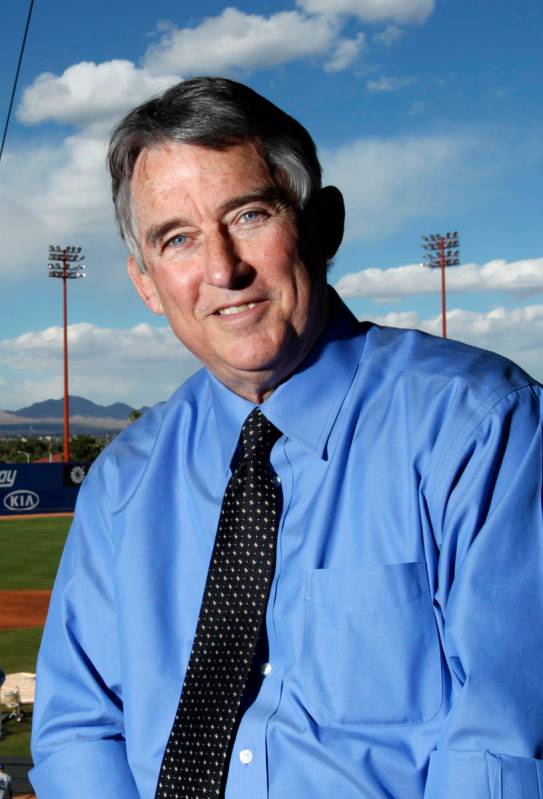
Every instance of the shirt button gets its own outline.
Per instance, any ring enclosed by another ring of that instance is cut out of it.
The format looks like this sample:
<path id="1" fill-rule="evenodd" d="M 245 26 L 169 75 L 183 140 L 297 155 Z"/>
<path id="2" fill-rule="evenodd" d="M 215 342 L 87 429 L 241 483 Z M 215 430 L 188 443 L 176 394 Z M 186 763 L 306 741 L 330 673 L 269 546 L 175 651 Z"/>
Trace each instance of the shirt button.
<path id="1" fill-rule="evenodd" d="M 273 667 L 271 663 L 267 662 L 263 664 L 262 664 L 260 668 L 260 671 L 262 675 L 266 677 L 270 675 L 273 671 Z"/>
<path id="2" fill-rule="evenodd" d="M 239 758 L 242 764 L 247 765 L 252 762 L 253 756 L 252 752 L 248 749 L 242 749 L 239 754 Z"/>

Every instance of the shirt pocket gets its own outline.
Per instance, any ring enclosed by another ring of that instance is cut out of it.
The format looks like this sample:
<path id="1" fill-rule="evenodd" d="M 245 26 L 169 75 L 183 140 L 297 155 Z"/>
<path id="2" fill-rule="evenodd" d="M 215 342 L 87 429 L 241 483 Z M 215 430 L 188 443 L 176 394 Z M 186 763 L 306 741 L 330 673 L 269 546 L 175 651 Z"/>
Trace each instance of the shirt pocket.
<path id="1" fill-rule="evenodd" d="M 380 725 L 417 724 L 431 719 L 439 710 L 442 698 L 442 681 L 440 648 L 424 562 L 411 562 L 380 566 L 314 570 L 306 574 L 304 633 L 302 662 L 304 690 L 308 710 L 318 723 L 342 725 Z"/>

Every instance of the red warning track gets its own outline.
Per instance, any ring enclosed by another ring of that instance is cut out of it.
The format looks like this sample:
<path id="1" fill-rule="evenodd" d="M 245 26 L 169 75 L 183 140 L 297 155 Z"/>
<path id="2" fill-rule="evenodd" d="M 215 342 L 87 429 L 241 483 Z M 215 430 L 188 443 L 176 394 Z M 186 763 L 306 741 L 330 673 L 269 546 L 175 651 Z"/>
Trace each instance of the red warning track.
<path id="1" fill-rule="evenodd" d="M 0 629 L 10 629 L 43 626 L 49 605 L 50 595 L 50 590 L 40 590 L 14 591 L 0 591 Z"/>

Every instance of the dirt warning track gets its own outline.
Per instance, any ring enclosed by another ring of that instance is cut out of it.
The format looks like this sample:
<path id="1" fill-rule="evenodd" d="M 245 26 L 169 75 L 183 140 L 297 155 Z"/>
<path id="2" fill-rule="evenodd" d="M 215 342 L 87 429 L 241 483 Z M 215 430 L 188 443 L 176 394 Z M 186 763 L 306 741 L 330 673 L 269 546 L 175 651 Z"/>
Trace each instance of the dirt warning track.
<path id="1" fill-rule="evenodd" d="M 10 591 L 0 591 L 0 629 L 11 629 L 41 626 L 45 623 L 51 592 L 47 590 L 35 590 L 19 591 L 14 590 Z"/>

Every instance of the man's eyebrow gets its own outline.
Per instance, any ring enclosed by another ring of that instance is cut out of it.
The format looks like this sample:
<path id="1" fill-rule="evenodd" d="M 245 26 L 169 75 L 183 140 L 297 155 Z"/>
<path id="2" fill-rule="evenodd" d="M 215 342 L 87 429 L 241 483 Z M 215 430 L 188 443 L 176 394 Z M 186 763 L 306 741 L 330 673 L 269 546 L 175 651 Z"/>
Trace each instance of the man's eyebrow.
<path id="1" fill-rule="evenodd" d="M 287 205 L 288 203 L 286 192 L 277 186 L 267 186 L 260 189 L 257 189 L 248 193 L 234 197 L 226 201 L 220 206 L 218 210 L 221 216 L 222 216 L 243 206 L 249 204 L 256 202 L 262 202 L 275 207 L 280 206 Z"/>
<path id="2" fill-rule="evenodd" d="M 157 225 L 151 227 L 146 231 L 145 240 L 148 246 L 154 247 L 173 229 L 189 225 L 188 221 L 179 217 L 173 217 Z"/>

